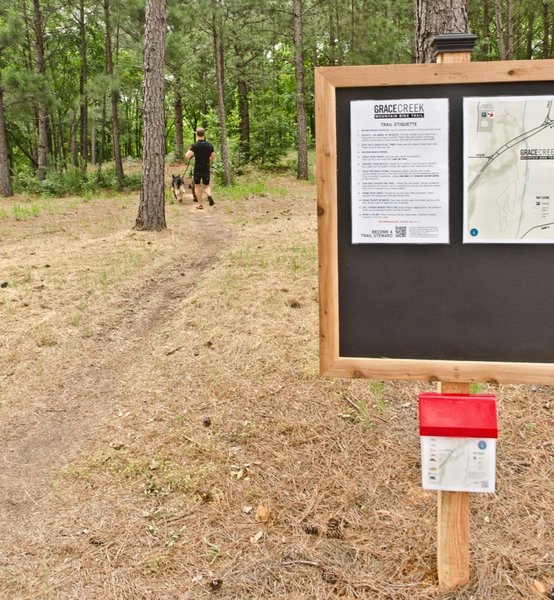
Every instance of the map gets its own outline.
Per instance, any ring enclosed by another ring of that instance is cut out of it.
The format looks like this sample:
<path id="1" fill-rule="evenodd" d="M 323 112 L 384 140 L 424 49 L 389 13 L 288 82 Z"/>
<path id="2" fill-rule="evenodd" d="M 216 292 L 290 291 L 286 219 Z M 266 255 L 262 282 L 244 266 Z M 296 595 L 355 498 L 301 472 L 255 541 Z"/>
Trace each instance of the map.
<path id="1" fill-rule="evenodd" d="M 445 437 L 421 436 L 422 474 L 422 484 L 424 489 L 490 493 L 495 491 L 496 439 L 463 438 Z"/>
<path id="2" fill-rule="evenodd" d="M 554 243 L 554 96 L 499 97 L 463 98 L 464 120 L 464 243 Z"/>

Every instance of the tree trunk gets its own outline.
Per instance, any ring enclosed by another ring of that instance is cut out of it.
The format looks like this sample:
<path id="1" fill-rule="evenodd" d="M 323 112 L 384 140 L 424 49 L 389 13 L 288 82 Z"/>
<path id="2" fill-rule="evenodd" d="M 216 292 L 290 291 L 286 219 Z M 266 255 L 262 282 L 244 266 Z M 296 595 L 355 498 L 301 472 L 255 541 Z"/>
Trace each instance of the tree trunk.
<path id="1" fill-rule="evenodd" d="M 101 167 L 104 162 L 105 158 L 106 144 L 106 132 L 107 110 L 107 100 L 104 94 L 102 101 L 101 129 L 100 130 L 100 145 L 99 149 L 98 162 Z"/>
<path id="2" fill-rule="evenodd" d="M 236 65 L 237 77 L 237 101 L 239 122 L 238 126 L 239 134 L 239 160 L 240 164 L 247 164 L 250 160 L 250 123 L 249 100 L 249 90 L 245 74 L 246 70 L 244 56 L 244 48 L 238 44 L 235 44 Z"/>
<path id="3" fill-rule="evenodd" d="M 165 0 L 147 0 L 145 21 L 144 64 L 144 108 L 142 182 L 138 214 L 134 229 L 143 230 L 161 230 L 166 228 L 165 214 L 164 175 L 165 153 L 164 92 L 164 51 L 165 29 Z"/>
<path id="4" fill-rule="evenodd" d="M 239 138 L 240 160 L 242 164 L 248 163 L 250 159 L 250 123 L 249 100 L 248 86 L 243 76 L 239 75 L 239 78 L 237 82 L 238 106 L 239 124 Z"/>
<path id="5" fill-rule="evenodd" d="M 58 106 L 57 113 L 57 127 L 58 135 L 60 150 L 60 162 L 62 169 L 66 169 L 67 163 L 66 148 L 64 136 L 64 118 L 65 114 L 62 109 L 62 107 Z"/>
<path id="6" fill-rule="evenodd" d="M 94 116 L 92 117 L 91 140 L 91 151 L 90 155 L 91 159 L 91 165 L 96 166 L 97 141 L 97 135 L 96 120 Z"/>
<path id="7" fill-rule="evenodd" d="M 120 129 L 118 111 L 118 107 L 119 93 L 112 82 L 111 98 L 112 118 L 112 149 L 115 168 L 115 172 L 119 190 L 123 189 L 124 181 L 124 176 L 121 152 L 120 139 Z M 106 73 L 113 79 L 112 31 L 111 33 L 111 25 L 110 4 L 109 0 L 104 0 L 104 9 L 106 33 L 105 38 L 106 66 Z"/>
<path id="8" fill-rule="evenodd" d="M 335 53 L 333 50 L 335 45 L 335 36 L 333 22 L 333 18 L 332 7 L 328 4 L 328 14 L 327 12 L 328 20 L 328 25 L 327 30 L 328 34 L 329 54 L 329 60 L 330 66 L 336 66 Z"/>
<path id="9" fill-rule="evenodd" d="M 232 180 L 227 141 L 226 122 L 224 91 L 224 62 L 223 47 L 221 41 L 221 31 L 217 21 L 215 9 L 214 7 L 212 18 L 212 27 L 214 51 L 218 105 L 220 121 L 220 150 L 223 169 L 224 185 L 230 185 Z"/>
<path id="10" fill-rule="evenodd" d="M 73 167 L 78 167 L 79 162 L 78 157 L 77 131 L 77 120 L 76 115 L 74 109 L 70 113 L 70 147 L 71 159 Z"/>
<path id="11" fill-rule="evenodd" d="M 294 0 L 294 45 L 295 67 L 296 93 L 297 129 L 297 147 L 298 151 L 297 174 L 298 179 L 308 180 L 308 175 L 307 129 L 306 124 L 306 112 L 304 96 L 304 75 L 302 45 L 302 0 Z"/>
<path id="12" fill-rule="evenodd" d="M 527 33 L 526 54 L 525 59 L 532 59 L 534 44 L 534 35 L 535 15 L 534 11 L 530 10 L 528 17 Z"/>
<path id="13" fill-rule="evenodd" d="M 513 11 L 513 4 L 512 0 L 507 0 L 507 11 L 508 43 L 508 51 L 507 55 L 509 60 L 513 60 L 514 56 L 514 34 Z"/>
<path id="14" fill-rule="evenodd" d="M 88 113 L 87 90 L 88 71 L 87 54 L 87 46 L 85 22 L 84 0 L 80 0 L 80 8 L 79 21 L 81 48 L 81 65 L 80 88 L 80 165 L 85 173 L 87 169 L 88 153 Z"/>
<path id="15" fill-rule="evenodd" d="M 39 97 L 38 104 L 38 142 L 37 161 L 38 165 L 37 172 L 37 177 L 41 180 L 45 179 L 48 162 L 48 113 L 46 105 L 43 99 Z M 40 78 L 44 80 L 46 71 L 44 49 L 44 45 L 42 27 L 42 18 L 40 4 L 39 0 L 33 0 L 34 16 L 35 47 L 37 64 L 37 72 Z"/>
<path id="16" fill-rule="evenodd" d="M 548 9 L 548 4 L 547 0 L 543 0 L 542 7 L 542 58 L 548 58 L 550 55 L 550 40 L 549 42 L 550 23 Z"/>
<path id="17" fill-rule="evenodd" d="M 180 91 L 182 82 L 179 77 L 175 77 L 175 86 L 174 95 L 175 93 L 174 110 L 175 125 L 174 136 L 174 152 L 175 160 L 182 161 L 184 154 L 183 147 L 184 149 L 183 130 L 183 103 L 181 93 Z"/>
<path id="18" fill-rule="evenodd" d="M 489 59 L 490 45 L 489 37 L 490 27 L 490 7 L 489 0 L 484 0 L 483 11 L 483 31 L 482 38 L 483 36 L 482 51 L 485 59 Z"/>
<path id="19" fill-rule="evenodd" d="M 430 63 L 434 61 L 433 41 L 436 35 L 452 33 L 468 33 L 468 19 L 467 0 L 416 0 L 416 63 Z"/>
<path id="20" fill-rule="evenodd" d="M 5 124 L 3 97 L 3 89 L 0 85 L 0 194 L 5 197 L 13 196 L 13 193 L 10 176 L 10 165 L 9 154 Z"/>
<path id="21" fill-rule="evenodd" d="M 499 52 L 499 56 L 500 60 L 507 60 L 507 55 L 506 46 L 504 34 L 504 28 L 502 10 L 500 0 L 495 0 L 494 4 L 495 6 L 495 15 L 497 27 L 497 36 Z"/>

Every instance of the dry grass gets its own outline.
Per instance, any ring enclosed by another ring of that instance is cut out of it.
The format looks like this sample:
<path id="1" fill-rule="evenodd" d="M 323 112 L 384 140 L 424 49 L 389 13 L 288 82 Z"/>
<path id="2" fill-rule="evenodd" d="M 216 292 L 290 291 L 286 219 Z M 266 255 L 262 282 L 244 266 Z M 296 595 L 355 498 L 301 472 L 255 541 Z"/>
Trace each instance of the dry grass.
<path id="1" fill-rule="evenodd" d="M 554 408 L 552 387 L 502 386 L 491 390 L 498 395 L 500 427 L 496 494 L 471 496 L 471 582 L 461 590 L 448 593 L 437 590 L 435 560 L 436 496 L 421 489 L 416 407 L 417 393 L 432 384 L 321 379 L 318 375 L 318 345 L 315 192 L 312 185 L 283 178 L 273 178 L 262 194 L 228 200 L 221 189 L 215 209 L 198 211 L 190 204 L 168 207 L 169 231 L 157 235 L 132 232 L 137 199 L 99 199 L 85 204 L 74 198 L 70 209 L 19 221 L 8 216 L 0 220 L 0 279 L 10 283 L 0 290 L 0 429 L 5 448 L 0 482 L 3 492 L 0 521 L 0 597 L 5 599 L 174 600 L 281 598 L 293 599 L 360 598 L 400 600 L 545 598 L 554 585 Z M 0 204 L 11 215 L 8 200 Z"/>

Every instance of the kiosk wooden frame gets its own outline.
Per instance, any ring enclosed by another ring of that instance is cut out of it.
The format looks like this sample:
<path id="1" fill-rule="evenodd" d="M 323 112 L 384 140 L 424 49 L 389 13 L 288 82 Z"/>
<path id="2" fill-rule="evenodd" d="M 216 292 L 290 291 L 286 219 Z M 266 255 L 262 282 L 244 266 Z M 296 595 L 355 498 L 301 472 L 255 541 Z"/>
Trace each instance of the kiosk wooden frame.
<path id="1" fill-rule="evenodd" d="M 391 86 L 507 83 L 512 82 L 548 82 L 554 80 L 554 60 L 474 63 L 443 63 L 439 64 L 333 67 L 317 68 L 315 72 L 317 178 L 319 262 L 320 326 L 320 370 L 322 375 L 335 377 L 418 380 L 431 381 L 554 384 L 554 363 L 500 362 L 355 357 L 340 355 L 338 210 L 336 95 L 337 88 L 380 88 Z"/>

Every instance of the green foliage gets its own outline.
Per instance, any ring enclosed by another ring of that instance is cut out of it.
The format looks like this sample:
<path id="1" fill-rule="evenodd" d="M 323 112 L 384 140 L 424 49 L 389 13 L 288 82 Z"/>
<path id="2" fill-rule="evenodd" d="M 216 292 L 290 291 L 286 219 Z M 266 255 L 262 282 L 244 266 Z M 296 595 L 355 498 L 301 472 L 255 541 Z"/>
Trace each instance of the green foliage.
<path id="1" fill-rule="evenodd" d="M 185 149 L 193 140 L 192 131 L 199 125 L 208 126 L 208 138 L 215 144 L 218 158 L 213 177 L 222 179 L 220 120 L 215 72 L 214 31 L 218 32 L 225 63 L 224 83 L 226 134 L 231 171 L 237 172 L 250 162 L 270 169 L 282 164 L 282 158 L 296 151 L 297 133 L 292 1 L 220 0 L 216 2 L 167 0 L 166 73 L 166 150 L 174 149 L 175 121 L 174 103 L 177 92 L 182 100 Z M 0 80 L 3 90 L 11 165 L 16 174 L 16 189 L 51 195 L 113 188 L 109 170 L 83 178 L 76 174 L 50 174 L 44 183 L 32 181 L 37 152 L 37 101 L 49 108 L 49 169 L 63 169 L 71 160 L 72 142 L 81 150 L 81 78 L 83 65 L 80 50 L 82 42 L 75 5 L 57 11 L 49 0 L 42 0 L 46 74 L 37 75 L 31 6 L 16 0 L 0 8 Z M 412 63 L 415 38 L 414 0 L 326 0 L 303 3 L 302 40 L 304 75 L 304 99 L 308 120 L 308 142 L 314 142 L 314 67 L 333 65 Z M 142 149 L 143 53 L 144 1 L 111 2 L 111 18 L 114 52 L 114 75 L 106 75 L 103 6 L 87 0 L 85 29 L 87 57 L 88 162 L 90 158 L 92 130 L 96 133 L 97 157 L 106 160 L 112 156 L 112 91 L 117 94 L 122 155 L 140 159 Z M 473 60 L 495 60 L 501 57 L 501 46 L 512 55 L 505 58 L 548 58 L 554 55 L 554 0 L 500 0 L 496 3 L 468 0 L 470 29 L 478 38 Z M 242 157 L 238 139 L 244 130 L 239 104 L 238 82 L 241 82 L 242 101 L 247 93 L 250 152 Z M 497 21 L 496 13 L 502 16 L 502 28 Z"/>
<path id="2" fill-rule="evenodd" d="M 103 190 L 117 191 L 118 187 L 114 167 L 100 169 L 88 174 L 79 169 L 73 168 L 63 172 L 50 171 L 44 180 L 38 180 L 30 168 L 21 168 L 13 179 L 15 193 L 26 193 L 54 197 L 70 195 L 85 195 Z M 140 189 L 140 174 L 125 176 L 124 189 L 129 190 L 135 190 Z"/>

